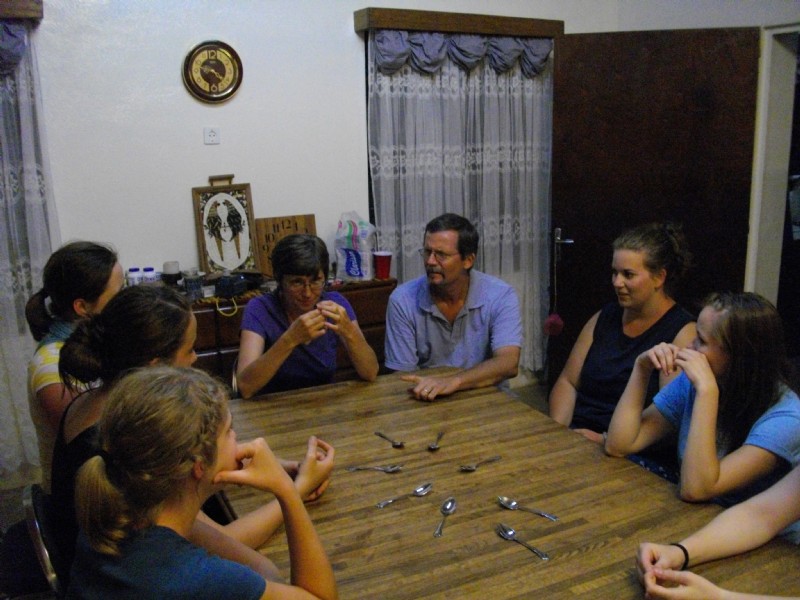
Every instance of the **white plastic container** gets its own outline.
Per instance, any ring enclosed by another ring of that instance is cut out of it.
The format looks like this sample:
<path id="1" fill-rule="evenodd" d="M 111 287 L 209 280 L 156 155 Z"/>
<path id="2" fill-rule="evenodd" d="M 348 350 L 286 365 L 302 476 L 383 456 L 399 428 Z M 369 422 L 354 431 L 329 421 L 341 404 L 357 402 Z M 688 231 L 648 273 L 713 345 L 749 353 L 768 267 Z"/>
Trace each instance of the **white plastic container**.
<path id="1" fill-rule="evenodd" d="M 158 274 L 153 267 L 144 267 L 143 272 L 142 283 L 151 283 L 155 282 L 159 280 Z"/>
<path id="2" fill-rule="evenodd" d="M 130 267 L 127 272 L 126 281 L 128 286 L 132 286 L 141 284 L 143 280 L 143 275 L 139 267 Z"/>

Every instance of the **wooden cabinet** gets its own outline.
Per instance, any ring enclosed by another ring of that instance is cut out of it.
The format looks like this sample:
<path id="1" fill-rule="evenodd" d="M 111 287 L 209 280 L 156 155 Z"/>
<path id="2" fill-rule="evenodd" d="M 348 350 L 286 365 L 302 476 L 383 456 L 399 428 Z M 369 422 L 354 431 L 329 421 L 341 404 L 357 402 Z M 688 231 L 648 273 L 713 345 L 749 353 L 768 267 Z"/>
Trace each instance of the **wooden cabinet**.
<path id="1" fill-rule="evenodd" d="M 231 379 L 233 366 L 238 355 L 240 326 L 247 300 L 253 296 L 244 296 L 244 300 L 205 299 L 194 304 L 193 311 L 197 319 L 197 337 L 195 348 L 198 358 L 195 366 L 227 381 Z M 346 297 L 357 315 L 359 324 L 368 342 L 375 352 L 383 373 L 386 310 L 389 296 L 398 284 L 394 279 L 341 284 L 330 288 Z M 337 360 L 336 381 L 355 378 L 356 374 L 344 348 L 340 345 Z"/>

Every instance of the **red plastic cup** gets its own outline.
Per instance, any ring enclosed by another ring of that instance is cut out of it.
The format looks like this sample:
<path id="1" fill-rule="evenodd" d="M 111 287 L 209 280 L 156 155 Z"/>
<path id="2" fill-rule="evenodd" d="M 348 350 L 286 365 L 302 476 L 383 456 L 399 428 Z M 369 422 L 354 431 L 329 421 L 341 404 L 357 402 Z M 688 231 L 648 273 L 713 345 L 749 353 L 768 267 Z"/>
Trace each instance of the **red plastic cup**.
<path id="1" fill-rule="evenodd" d="M 375 274 L 376 279 L 388 279 L 390 276 L 390 271 L 392 252 L 388 251 L 373 251 Z"/>

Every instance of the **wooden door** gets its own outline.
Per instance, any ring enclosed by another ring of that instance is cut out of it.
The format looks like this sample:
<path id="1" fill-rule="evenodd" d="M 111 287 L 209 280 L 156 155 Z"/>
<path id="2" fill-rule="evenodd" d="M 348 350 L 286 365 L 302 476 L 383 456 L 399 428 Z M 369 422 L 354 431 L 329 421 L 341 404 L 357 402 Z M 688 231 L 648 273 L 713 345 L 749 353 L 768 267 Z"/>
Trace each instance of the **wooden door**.
<path id="1" fill-rule="evenodd" d="M 682 222 L 696 261 L 678 299 L 692 311 L 709 291 L 743 289 L 748 230 L 760 33 L 757 28 L 734 29 L 655 31 L 568 35 L 556 41 L 552 197 L 552 226 L 562 228 L 562 237 L 574 239 L 573 245 L 563 247 L 558 273 L 558 311 L 566 324 L 561 335 L 548 339 L 548 380 L 554 383 L 585 321 L 606 302 L 615 300 L 610 282 L 611 242 L 622 230 L 639 223 L 669 219 Z"/>

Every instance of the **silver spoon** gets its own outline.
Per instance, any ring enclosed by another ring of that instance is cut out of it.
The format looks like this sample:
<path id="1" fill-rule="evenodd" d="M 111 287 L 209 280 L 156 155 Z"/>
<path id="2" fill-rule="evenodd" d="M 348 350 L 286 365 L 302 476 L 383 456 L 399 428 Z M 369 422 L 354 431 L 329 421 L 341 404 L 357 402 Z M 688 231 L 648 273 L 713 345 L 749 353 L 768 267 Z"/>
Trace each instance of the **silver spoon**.
<path id="1" fill-rule="evenodd" d="M 461 472 L 474 472 L 480 465 L 495 462 L 501 459 L 501 456 L 498 455 L 482 460 L 472 464 L 462 465 L 460 467 Z"/>
<path id="2" fill-rule="evenodd" d="M 519 505 L 519 504 L 516 500 L 503 496 L 498 496 L 497 500 L 500 505 L 506 509 L 527 511 L 553 521 L 553 522 L 558 521 L 558 517 L 552 514 Z"/>
<path id="3" fill-rule="evenodd" d="M 394 502 L 403 498 L 410 497 L 414 496 L 419 497 L 426 495 L 432 488 L 432 483 L 426 483 L 414 489 L 410 494 L 406 494 L 388 499 L 377 503 L 376 505 L 378 508 L 382 508 Z"/>
<path id="4" fill-rule="evenodd" d="M 391 465 L 379 466 L 350 466 L 346 467 L 346 471 L 351 472 L 368 470 L 384 472 L 385 473 L 396 473 L 402 470 L 403 464 L 389 464 Z"/>
<path id="5" fill-rule="evenodd" d="M 455 512 L 457 505 L 456 501 L 454 497 L 450 497 L 445 500 L 440 509 L 441 514 L 442 513 L 443 517 L 436 529 L 434 533 L 434 537 L 442 537 L 442 531 L 446 517 Z"/>
<path id="6" fill-rule="evenodd" d="M 517 538 L 515 530 L 509 526 L 501 523 L 496 526 L 495 532 L 501 537 L 507 540 L 514 541 L 526 547 L 538 556 L 541 560 L 545 561 L 549 560 L 549 556 L 545 553 L 533 546 Z"/>
<path id="7" fill-rule="evenodd" d="M 443 436 L 445 432 L 444 431 L 440 431 L 437 436 L 436 441 L 428 445 L 428 451 L 433 452 L 437 451 L 440 448 L 439 443 Z"/>
<path id="8" fill-rule="evenodd" d="M 404 442 L 400 441 L 396 441 L 392 439 L 380 432 L 375 431 L 374 434 L 390 442 L 391 443 L 393 448 L 403 448 L 404 446 Z"/>

